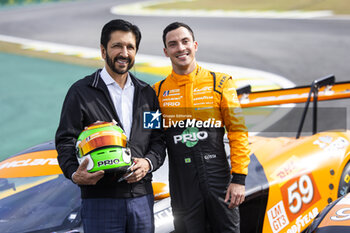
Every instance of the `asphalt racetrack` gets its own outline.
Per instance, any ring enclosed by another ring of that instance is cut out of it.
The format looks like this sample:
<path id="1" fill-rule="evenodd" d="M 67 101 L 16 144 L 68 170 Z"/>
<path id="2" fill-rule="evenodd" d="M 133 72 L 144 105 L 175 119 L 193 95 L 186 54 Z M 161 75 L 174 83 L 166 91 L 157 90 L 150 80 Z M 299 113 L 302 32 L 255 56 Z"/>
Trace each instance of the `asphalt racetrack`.
<path id="1" fill-rule="evenodd" d="M 240 66 L 258 69 L 282 75 L 297 84 L 307 84 L 314 79 L 333 73 L 339 81 L 349 80 L 350 66 L 350 20 L 333 18 L 327 19 L 260 19 L 228 18 L 154 17 L 120 16 L 138 25 L 143 33 L 139 53 L 155 55 L 163 55 L 161 38 L 163 27 L 174 21 L 182 21 L 188 23 L 193 29 L 200 48 L 196 57 L 201 61 Z M 33 39 L 94 48 L 98 48 L 101 28 L 108 21 L 119 16 L 110 13 L 110 8 L 126 1 L 106 0 L 99 1 L 85 0 L 72 2 L 59 2 L 5 9 L 0 11 L 0 30 L 1 34 Z"/>
<path id="2" fill-rule="evenodd" d="M 0 9 L 0 34 L 36 40 L 94 48 L 99 48 L 100 31 L 103 25 L 110 20 L 116 18 L 122 18 L 130 21 L 139 26 L 142 32 L 142 38 L 139 53 L 142 54 L 163 56 L 162 31 L 165 26 L 174 21 L 181 21 L 189 24 L 194 30 L 196 39 L 199 44 L 199 50 L 197 54 L 197 60 L 207 62 L 246 67 L 266 71 L 285 77 L 297 85 L 308 85 L 315 79 L 323 77 L 329 74 L 335 74 L 337 82 L 350 80 L 350 19 L 342 18 L 290 19 L 236 18 L 176 17 L 169 17 L 121 16 L 110 14 L 110 8 L 120 4 L 125 4 L 125 1 L 117 0 L 81 0 L 72 2 L 59 2 Z M 347 120 L 349 113 L 349 100 L 344 100 L 321 104 L 320 107 L 346 107 L 346 113 L 339 118 Z M 280 126 L 291 124 L 291 120 L 298 122 L 296 114 L 290 114 L 266 131 L 281 132 Z M 326 112 L 325 116 L 329 119 L 325 124 L 327 129 L 333 129 L 338 127 L 337 123 L 339 116 Z M 22 64 L 17 64 L 19 70 Z M 6 78 L 1 76 L 2 81 Z M 131 3 L 137 1 L 127 1 Z"/>

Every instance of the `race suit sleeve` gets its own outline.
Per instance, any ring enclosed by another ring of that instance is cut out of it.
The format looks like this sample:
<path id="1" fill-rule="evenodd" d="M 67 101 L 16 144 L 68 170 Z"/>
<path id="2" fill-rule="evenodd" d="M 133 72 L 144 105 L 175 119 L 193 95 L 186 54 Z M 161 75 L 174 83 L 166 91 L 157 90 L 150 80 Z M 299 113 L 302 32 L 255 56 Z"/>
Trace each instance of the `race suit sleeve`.
<path id="1" fill-rule="evenodd" d="M 81 107 L 78 101 L 77 95 L 74 86 L 69 89 L 69 90 L 64 101 L 62 109 L 61 114 L 60 122 L 56 133 L 55 139 L 56 149 L 58 153 L 58 163 L 66 178 L 71 179 L 73 174 L 78 168 L 79 164 L 76 158 L 75 151 L 75 147 L 76 139 L 79 135 L 83 128 L 82 121 L 82 114 Z"/>
<path id="2" fill-rule="evenodd" d="M 230 147 L 230 157 L 231 165 L 232 183 L 245 184 L 245 179 L 248 172 L 248 167 L 250 160 L 250 152 L 248 140 L 248 131 L 246 127 L 244 118 L 237 95 L 235 85 L 231 77 L 224 84 L 222 92 L 221 105 L 220 103 L 221 112 L 224 122 L 226 129 Z"/>
<path id="3" fill-rule="evenodd" d="M 165 149 L 166 145 L 165 144 L 165 138 L 162 126 L 162 123 L 161 125 L 161 129 L 153 129 L 152 132 L 150 142 L 150 148 L 149 152 L 145 155 L 145 158 L 150 160 L 151 162 L 151 168 L 150 172 L 156 171 L 164 162 L 166 154 Z M 158 100 L 156 95 L 153 89 L 150 91 L 152 92 L 153 104 L 154 102 L 152 111 L 157 111 L 161 112 L 160 109 Z"/>

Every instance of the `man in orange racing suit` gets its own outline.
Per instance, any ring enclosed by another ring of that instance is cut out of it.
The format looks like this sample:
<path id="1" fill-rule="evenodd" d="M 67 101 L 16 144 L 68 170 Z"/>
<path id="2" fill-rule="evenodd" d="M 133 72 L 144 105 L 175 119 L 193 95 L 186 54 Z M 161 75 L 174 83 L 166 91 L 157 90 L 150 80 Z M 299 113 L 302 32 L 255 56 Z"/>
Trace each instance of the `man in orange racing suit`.
<path id="1" fill-rule="evenodd" d="M 225 74 L 209 71 L 196 64 L 195 55 L 199 44 L 194 40 L 193 32 L 189 26 L 183 23 L 176 22 L 167 26 L 163 31 L 164 53 L 171 60 L 173 70 L 167 78 L 157 83 L 153 87 L 157 94 L 161 108 L 166 137 L 169 160 L 169 175 L 171 202 L 174 218 L 175 232 L 199 232 L 240 232 L 239 225 L 240 220 L 238 206 L 244 201 L 245 193 L 245 179 L 248 171 L 249 157 L 250 151 L 248 147 L 248 134 L 232 78 Z M 225 151 L 223 140 L 226 128 L 230 149 L 231 172 Z"/>

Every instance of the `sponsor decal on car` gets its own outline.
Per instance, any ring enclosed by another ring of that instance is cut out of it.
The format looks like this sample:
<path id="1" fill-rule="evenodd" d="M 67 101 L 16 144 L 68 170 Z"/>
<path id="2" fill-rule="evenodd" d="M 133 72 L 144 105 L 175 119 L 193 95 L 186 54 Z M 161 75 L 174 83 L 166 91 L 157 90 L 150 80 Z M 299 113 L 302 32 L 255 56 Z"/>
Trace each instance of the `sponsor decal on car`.
<path id="1" fill-rule="evenodd" d="M 16 177 L 17 178 L 21 177 L 34 176 L 39 176 L 57 174 L 63 173 L 58 165 L 57 156 L 57 150 L 46 150 L 44 151 L 39 151 L 26 153 L 12 158 L 9 158 L 1 162 L 0 163 L 0 177 L 5 178 L 12 178 Z"/>
<path id="2" fill-rule="evenodd" d="M 169 205 L 169 207 L 165 209 L 158 212 L 154 213 L 154 221 L 155 227 L 160 227 L 158 226 L 164 225 L 170 223 L 172 223 L 173 220 L 172 209 Z"/>
<path id="3" fill-rule="evenodd" d="M 350 207 L 345 207 L 347 208 L 342 208 L 337 210 L 335 213 L 335 215 L 330 217 L 331 220 L 336 221 L 346 221 L 350 220 Z"/>
<path id="4" fill-rule="evenodd" d="M 289 222 L 284 206 L 282 201 L 281 201 L 277 203 L 277 204 L 267 211 L 267 213 L 271 228 L 273 231 L 273 233 L 277 233 L 279 232 L 289 224 Z"/>
<path id="5" fill-rule="evenodd" d="M 313 206 L 317 202 L 321 199 L 321 197 L 312 174 L 308 173 L 291 179 L 287 182 L 281 187 L 282 199 L 285 206 L 287 206 L 286 211 L 289 221 L 293 221 L 297 218 L 299 218 L 300 213 L 303 213 Z"/>
<path id="6" fill-rule="evenodd" d="M 57 159 L 49 158 L 45 159 L 41 158 L 37 158 L 37 159 L 16 160 L 9 162 L 4 163 L 0 165 L 0 170 L 5 168 L 20 167 L 30 166 L 34 166 L 43 165 L 41 166 L 48 165 L 58 165 Z"/>
<path id="7" fill-rule="evenodd" d="M 349 194 L 345 196 L 327 213 L 327 214 L 323 219 L 319 226 L 319 227 L 334 226 L 350 226 L 350 194 Z"/>
<path id="8" fill-rule="evenodd" d="M 339 151 L 339 150 L 341 151 L 345 149 L 346 149 L 349 144 L 348 140 L 346 140 L 346 139 L 342 137 L 338 137 L 337 139 L 333 141 L 330 145 L 325 148 L 325 151 L 330 152 Z"/>
<path id="9" fill-rule="evenodd" d="M 298 164 L 300 164 L 300 159 L 296 156 L 294 155 L 291 157 L 275 170 L 270 176 L 273 180 L 279 181 L 286 180 L 296 174 L 302 169 L 298 167 Z"/>
<path id="10" fill-rule="evenodd" d="M 292 227 L 287 230 L 287 233 L 300 233 L 303 226 L 304 227 L 308 225 L 308 224 L 312 222 L 313 219 L 317 216 L 319 212 L 317 207 L 316 207 L 309 212 L 307 214 L 298 216 L 298 217 L 296 220 L 296 224 L 292 225 Z"/>
<path id="11" fill-rule="evenodd" d="M 340 137 L 336 138 L 333 142 L 333 138 L 329 136 L 324 136 L 320 137 L 312 143 L 315 145 L 317 145 L 322 149 L 326 151 L 332 151 L 344 150 L 349 144 L 348 140 L 342 137 Z"/>

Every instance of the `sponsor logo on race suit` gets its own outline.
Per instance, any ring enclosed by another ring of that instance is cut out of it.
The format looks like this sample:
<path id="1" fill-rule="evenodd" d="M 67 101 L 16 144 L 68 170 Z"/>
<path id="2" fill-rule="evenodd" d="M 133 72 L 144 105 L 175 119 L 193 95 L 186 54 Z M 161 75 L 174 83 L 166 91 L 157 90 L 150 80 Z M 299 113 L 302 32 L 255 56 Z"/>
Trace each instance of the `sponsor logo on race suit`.
<path id="1" fill-rule="evenodd" d="M 228 76 L 223 76 L 219 83 L 218 88 L 222 88 L 222 86 L 227 77 Z"/>
<path id="2" fill-rule="evenodd" d="M 215 103 L 212 101 L 210 102 L 201 102 L 192 104 L 195 106 L 200 105 L 211 105 Z"/>
<path id="3" fill-rule="evenodd" d="M 204 159 L 208 160 L 213 159 L 214 159 L 218 156 L 215 154 L 206 154 L 205 156 L 204 154 Z"/>
<path id="4" fill-rule="evenodd" d="M 180 102 L 164 102 L 163 105 L 163 107 L 170 106 L 174 107 L 175 106 L 180 106 Z"/>
<path id="5" fill-rule="evenodd" d="M 200 96 L 202 97 L 197 97 L 193 99 L 194 101 L 201 100 L 207 100 L 215 98 L 212 96 Z"/>
<path id="6" fill-rule="evenodd" d="M 171 97 L 162 99 L 162 101 L 177 101 L 182 99 L 183 97 L 184 96 L 180 96 L 176 97 Z"/>
<path id="7" fill-rule="evenodd" d="M 208 138 L 208 133 L 205 131 L 199 131 L 198 128 L 194 127 L 189 128 L 185 129 L 181 135 L 175 135 L 173 136 L 174 142 L 174 144 L 182 143 L 186 145 L 188 147 L 192 147 L 196 145 L 199 141 L 200 140 L 204 140 Z"/>
<path id="8" fill-rule="evenodd" d="M 180 95 L 180 89 L 174 89 L 172 90 L 167 90 L 163 92 L 163 96 L 171 96 Z"/>
<path id="9" fill-rule="evenodd" d="M 193 95 L 197 95 L 201 94 L 210 93 L 212 91 L 213 87 L 211 86 L 206 86 L 208 87 L 198 88 L 194 88 L 193 93 L 194 91 Z"/>

